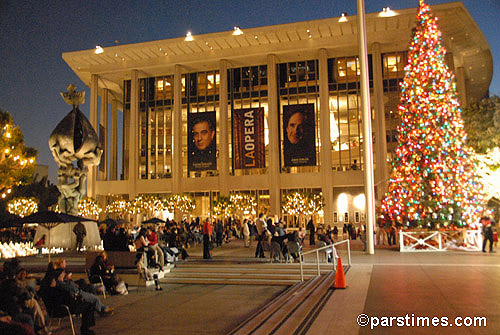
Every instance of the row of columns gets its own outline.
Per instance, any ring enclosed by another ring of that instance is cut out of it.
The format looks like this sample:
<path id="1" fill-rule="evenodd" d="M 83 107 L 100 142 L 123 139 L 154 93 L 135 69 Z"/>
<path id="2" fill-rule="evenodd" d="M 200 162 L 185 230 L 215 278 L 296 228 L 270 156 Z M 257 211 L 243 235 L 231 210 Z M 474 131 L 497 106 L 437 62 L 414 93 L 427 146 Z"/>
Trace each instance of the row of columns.
<path id="1" fill-rule="evenodd" d="M 328 51 L 321 48 L 318 52 L 319 69 L 320 115 L 320 133 L 321 143 L 320 158 L 321 162 L 320 169 L 322 183 L 321 188 L 325 199 L 324 218 L 326 223 L 332 223 L 334 210 L 333 187 L 335 183 L 332 167 L 332 149 L 330 135 L 330 117 L 328 75 Z M 280 144 L 277 74 L 278 57 L 270 53 L 267 57 L 269 146 L 268 185 L 270 196 L 270 210 L 272 215 L 278 215 L 280 211 L 281 168 L 280 163 Z M 131 73 L 131 86 L 130 111 L 124 111 L 124 140 L 123 161 L 126 168 L 124 172 L 128 185 L 129 198 L 132 198 L 138 194 L 137 183 L 139 176 L 139 78 L 139 71 L 134 69 Z M 385 132 L 385 118 L 380 44 L 375 43 L 372 47 L 374 87 L 373 92 L 376 115 L 375 130 L 377 139 L 376 158 L 378 168 L 375 179 L 384 190 L 387 177 L 386 166 L 386 156 L 387 148 Z M 230 64 L 228 60 L 222 59 L 219 64 L 220 75 L 219 114 L 220 145 L 218 185 L 220 194 L 228 195 L 231 189 L 229 165 L 229 144 L 227 84 L 227 70 Z M 178 64 L 174 68 L 174 100 L 172 118 L 172 189 L 167 191 L 178 193 L 183 192 L 182 181 L 183 170 L 182 163 L 182 110 L 181 95 L 182 65 Z M 106 180 L 109 172 L 109 180 L 117 180 L 117 102 L 113 100 L 111 104 L 111 118 L 109 162 L 105 164 L 105 172 L 100 175 L 100 180 Z M 98 75 L 91 75 L 91 93 L 90 120 L 92 125 L 97 130 L 97 113 Z M 100 123 L 107 132 L 108 104 L 108 91 L 104 89 L 101 99 L 101 112 Z M 97 166 L 89 170 L 88 189 L 89 196 L 96 196 Z M 301 188 L 306 185 L 296 185 Z"/>

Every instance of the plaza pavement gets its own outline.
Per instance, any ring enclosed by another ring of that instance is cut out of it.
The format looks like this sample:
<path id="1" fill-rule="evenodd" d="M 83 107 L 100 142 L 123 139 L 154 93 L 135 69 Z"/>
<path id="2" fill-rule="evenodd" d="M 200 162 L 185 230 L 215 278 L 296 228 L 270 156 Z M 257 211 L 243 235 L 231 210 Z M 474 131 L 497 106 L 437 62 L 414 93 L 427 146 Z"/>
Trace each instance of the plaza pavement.
<path id="1" fill-rule="evenodd" d="M 346 275 L 348 288 L 344 290 L 335 290 L 305 334 L 315 335 L 324 334 L 500 334 L 500 305 L 499 301 L 500 285 L 500 255 L 477 252 L 455 252 L 401 253 L 391 247 L 376 248 L 375 255 L 367 255 L 362 251 L 359 242 L 353 242 L 352 265 Z M 152 288 L 132 288 L 128 296 L 112 296 L 105 300 L 106 304 L 115 308 L 115 315 L 104 318 L 98 317 L 97 324 L 94 328 L 97 334 L 153 335 L 158 334 L 226 334 L 250 315 L 271 300 L 286 288 L 281 286 L 235 285 L 206 285 L 162 284 L 163 291 L 156 291 Z M 242 247 L 240 240 L 214 250 L 214 262 L 221 261 L 251 262 L 257 260 L 253 257 L 255 245 L 249 249 Z M 451 326 L 398 327 L 396 317 L 409 325 L 417 323 L 417 317 L 429 317 L 448 318 Z M 453 324 L 455 317 L 465 318 L 473 316 L 486 317 L 486 327 L 459 327 Z M 381 324 L 393 317 L 393 327 L 360 327 L 356 321 L 359 314 L 366 314 L 374 325 L 377 321 Z M 67 255 L 69 264 L 77 271 L 85 263 L 80 255 Z M 188 249 L 192 259 L 199 259 L 201 252 L 200 246 Z M 55 334 L 62 335 L 71 334 L 66 321 Z M 44 262 L 39 258 L 26 259 L 25 264 Z M 347 258 L 340 252 L 344 265 Z"/>

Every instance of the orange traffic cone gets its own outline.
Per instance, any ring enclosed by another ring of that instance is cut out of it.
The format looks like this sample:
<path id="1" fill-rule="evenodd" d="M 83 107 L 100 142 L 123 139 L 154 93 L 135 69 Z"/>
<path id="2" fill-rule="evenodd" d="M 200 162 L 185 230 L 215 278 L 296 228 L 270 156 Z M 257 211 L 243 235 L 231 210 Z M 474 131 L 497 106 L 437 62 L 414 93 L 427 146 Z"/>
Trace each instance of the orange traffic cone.
<path id="1" fill-rule="evenodd" d="M 336 273 L 334 284 L 334 288 L 339 289 L 344 289 L 347 287 L 346 282 L 344 271 L 341 260 L 341 258 L 338 258 Z"/>

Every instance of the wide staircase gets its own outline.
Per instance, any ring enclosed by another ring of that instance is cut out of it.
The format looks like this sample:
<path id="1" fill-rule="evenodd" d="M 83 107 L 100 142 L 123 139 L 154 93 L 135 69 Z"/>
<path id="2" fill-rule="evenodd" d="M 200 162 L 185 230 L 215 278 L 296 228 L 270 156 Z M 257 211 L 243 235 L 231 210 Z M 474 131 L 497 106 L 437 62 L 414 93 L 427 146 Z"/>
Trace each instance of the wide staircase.
<path id="1" fill-rule="evenodd" d="M 232 331 L 228 334 L 235 335 L 266 334 L 279 334 L 288 335 L 293 334 L 302 335 L 306 334 L 308 330 L 331 295 L 335 289 L 332 288 L 335 276 L 335 272 L 330 272 L 313 278 L 307 281 L 296 283 L 255 313 L 251 315 Z"/>
<path id="2" fill-rule="evenodd" d="M 287 286 L 294 285 L 301 281 L 300 268 L 298 263 L 289 264 L 289 263 L 226 262 L 214 262 L 193 261 L 184 263 L 176 263 L 175 267 L 160 280 L 163 283 L 202 284 L 220 284 L 243 285 L 280 285 Z M 304 280 L 308 280 L 314 278 L 318 273 L 318 264 L 306 263 L 303 266 Z M 320 273 L 325 274 L 333 270 L 333 264 L 329 263 L 320 264 Z"/>

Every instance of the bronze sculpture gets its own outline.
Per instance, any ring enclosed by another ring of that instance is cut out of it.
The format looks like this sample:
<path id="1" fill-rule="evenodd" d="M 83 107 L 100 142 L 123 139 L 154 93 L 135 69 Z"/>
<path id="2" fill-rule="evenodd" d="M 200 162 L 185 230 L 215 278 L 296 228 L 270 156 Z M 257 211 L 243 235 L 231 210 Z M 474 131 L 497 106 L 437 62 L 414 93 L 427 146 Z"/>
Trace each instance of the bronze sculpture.
<path id="1" fill-rule="evenodd" d="M 50 149 L 55 160 L 59 167 L 58 172 L 58 188 L 61 194 L 58 203 L 61 212 L 73 215 L 78 215 L 78 201 L 86 195 L 86 182 L 88 171 L 88 166 L 98 165 L 102 155 L 102 149 L 99 145 L 99 141 L 96 133 L 88 120 L 78 107 L 79 103 L 84 103 L 85 99 L 85 91 L 77 92 L 75 86 L 70 84 L 68 87 L 68 92 L 61 92 L 63 99 L 69 104 L 73 106 L 73 110 L 65 116 L 52 132 L 49 138 L 49 143 Z"/>

